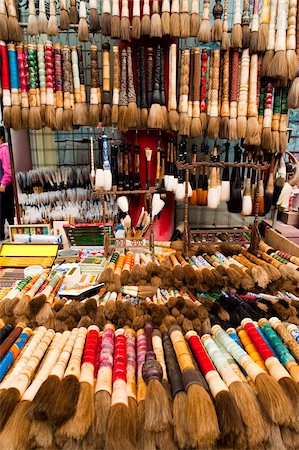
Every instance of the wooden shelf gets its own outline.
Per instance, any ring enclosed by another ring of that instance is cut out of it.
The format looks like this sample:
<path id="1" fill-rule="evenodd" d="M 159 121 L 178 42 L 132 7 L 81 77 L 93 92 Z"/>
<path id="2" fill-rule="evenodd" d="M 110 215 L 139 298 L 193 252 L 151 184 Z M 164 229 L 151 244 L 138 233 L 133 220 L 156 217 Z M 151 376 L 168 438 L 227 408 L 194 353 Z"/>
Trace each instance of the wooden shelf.
<path id="1" fill-rule="evenodd" d="M 235 167 L 246 168 L 255 169 L 260 171 L 264 171 L 268 170 L 270 166 L 268 163 L 262 164 L 245 163 L 239 162 L 241 163 L 231 162 L 211 162 L 201 161 L 203 162 L 189 163 L 176 162 L 176 166 L 178 169 L 187 170 L 192 170 L 193 168 L 202 167 L 213 167 L 226 168 Z"/>

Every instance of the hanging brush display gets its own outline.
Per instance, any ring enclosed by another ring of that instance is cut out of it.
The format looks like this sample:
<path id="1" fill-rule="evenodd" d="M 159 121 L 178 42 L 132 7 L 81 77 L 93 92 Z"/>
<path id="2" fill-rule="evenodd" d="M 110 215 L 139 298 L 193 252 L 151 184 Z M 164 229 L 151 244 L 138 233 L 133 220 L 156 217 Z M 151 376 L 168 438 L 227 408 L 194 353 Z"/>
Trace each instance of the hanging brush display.
<path id="1" fill-rule="evenodd" d="M 102 118 L 103 126 L 111 126 L 111 117 L 110 94 L 110 44 L 105 42 L 102 46 L 102 74 L 103 72 L 102 79 Z"/>
<path id="2" fill-rule="evenodd" d="M 18 65 L 16 49 L 15 45 L 11 43 L 7 45 L 9 64 L 10 72 L 11 94 L 11 127 L 15 130 L 20 130 L 22 126 L 21 115 L 21 110 L 19 97 L 20 83 Z"/>
<path id="3" fill-rule="evenodd" d="M 162 7 L 161 12 L 162 10 L 161 19 L 162 35 L 164 36 L 168 36 L 171 34 L 170 27 L 170 0 L 163 0 L 162 5 Z"/>
<path id="4" fill-rule="evenodd" d="M 220 66 L 220 50 L 213 50 L 213 55 L 212 78 L 212 82 L 209 87 L 209 91 L 211 91 L 211 97 L 210 108 L 211 106 L 208 124 L 207 133 L 208 138 L 214 140 L 218 138 L 219 134 L 220 119 L 218 115 L 218 98 L 219 88 Z"/>
<path id="5" fill-rule="evenodd" d="M 204 0 L 203 4 L 203 8 L 202 19 L 197 37 L 198 42 L 207 43 L 211 40 L 210 13 L 210 0 Z"/>
<path id="6" fill-rule="evenodd" d="M 63 97 L 63 83 L 62 60 L 62 53 L 61 44 L 57 43 L 53 47 L 54 53 L 54 61 L 55 79 L 54 77 L 55 83 L 55 89 L 56 111 L 56 115 L 55 119 L 56 129 L 61 131 L 63 128 L 63 108 L 64 104 Z"/>
<path id="7" fill-rule="evenodd" d="M 89 115 L 90 125 L 96 128 L 100 120 L 101 106 L 99 100 L 98 90 L 99 88 L 99 73 L 98 58 L 97 45 L 91 45 L 90 48 L 91 72 L 91 79 L 90 100 Z"/>

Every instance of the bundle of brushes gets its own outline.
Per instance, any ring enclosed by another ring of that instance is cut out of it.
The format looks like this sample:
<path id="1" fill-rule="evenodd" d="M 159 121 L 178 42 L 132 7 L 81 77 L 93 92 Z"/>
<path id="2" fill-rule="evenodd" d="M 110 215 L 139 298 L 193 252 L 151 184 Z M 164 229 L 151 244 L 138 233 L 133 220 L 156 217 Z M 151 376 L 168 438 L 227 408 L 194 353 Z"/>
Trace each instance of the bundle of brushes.
<path id="1" fill-rule="evenodd" d="M 125 448 L 146 448 L 150 439 L 152 448 L 168 447 L 184 449 L 188 445 L 215 448 L 219 445 L 255 448 L 260 445 L 272 447 L 278 443 L 282 447 L 297 439 L 298 366 L 292 353 L 296 353 L 296 326 L 282 324 L 278 318 L 261 318 L 256 323 L 247 315 L 238 324 L 238 329 L 222 327 L 217 323 L 196 330 L 191 326 L 180 326 L 174 316 L 166 314 L 160 325 L 156 325 L 149 315 L 136 331 L 129 326 L 108 323 L 101 328 L 96 325 L 88 325 L 61 332 L 39 326 L 33 335 L 30 329 L 20 335 L 28 343 L 17 359 L 17 352 L 10 371 L 0 363 L 3 374 L 0 390 L 0 416 L 1 442 L 13 449 L 68 445 L 84 446 L 96 441 L 103 448 L 119 448 L 120 436 Z M 180 308 L 181 297 L 173 300 L 174 308 Z M 23 427 L 15 427 L 21 420 Z"/>

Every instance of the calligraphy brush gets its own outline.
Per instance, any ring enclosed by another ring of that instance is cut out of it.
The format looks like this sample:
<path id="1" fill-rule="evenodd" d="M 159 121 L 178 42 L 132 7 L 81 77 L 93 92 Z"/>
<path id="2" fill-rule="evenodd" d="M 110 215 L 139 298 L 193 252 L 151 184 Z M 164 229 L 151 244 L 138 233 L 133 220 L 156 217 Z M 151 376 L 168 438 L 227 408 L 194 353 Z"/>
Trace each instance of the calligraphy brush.
<path id="1" fill-rule="evenodd" d="M 43 0 L 39 0 L 39 6 L 38 25 L 39 33 L 42 34 L 46 34 L 47 32 L 48 23 L 46 13 L 45 5 L 45 1 Z"/>
<path id="2" fill-rule="evenodd" d="M 30 36 L 35 36 L 39 34 L 38 25 L 36 14 L 35 1 L 31 0 L 29 2 L 29 14 L 28 18 L 27 31 Z M 6 10 L 4 5 L 4 12 L 0 14 L 0 23 L 1 31 L 0 36 L 2 40 L 8 40 L 7 22 Z M 7 34 L 6 38 L 1 36 L 2 32 L 5 37 L 5 33 L 7 33 Z M 3 6 L 0 3 L 1 7 Z"/>
<path id="3" fill-rule="evenodd" d="M 181 29 L 180 37 L 182 38 L 189 38 L 190 34 L 190 25 L 189 6 L 189 0 L 182 0 L 180 16 L 180 31 Z"/>
<path id="4" fill-rule="evenodd" d="M 121 76 L 120 95 L 119 99 L 118 118 L 118 126 L 120 130 L 124 132 L 128 130 L 128 124 L 126 119 L 128 106 L 127 87 L 127 50 L 123 48 L 121 56 Z"/>
<path id="5" fill-rule="evenodd" d="M 140 0 L 134 0 L 133 3 L 133 9 L 132 28 L 132 39 L 140 39 L 141 33 L 141 28 L 140 9 Z"/>
<path id="6" fill-rule="evenodd" d="M 121 12 L 120 31 L 120 36 L 121 40 L 128 41 L 130 41 L 131 30 L 130 25 L 129 13 L 128 4 L 128 0 L 122 0 Z"/>
<path id="7" fill-rule="evenodd" d="M 90 1 L 89 20 L 89 29 L 91 33 L 95 33 L 100 31 L 100 19 L 99 14 L 97 8 L 97 2 L 96 0 L 92 0 Z"/>
<path id="8" fill-rule="evenodd" d="M 274 54 L 275 44 L 276 26 L 276 22 L 277 10 L 278 0 L 274 0 L 270 2 L 271 7 L 270 9 L 270 13 L 268 31 L 268 41 L 265 53 L 264 52 L 261 71 L 262 76 L 270 76 L 271 64 Z"/>
<path id="9" fill-rule="evenodd" d="M 210 15 L 210 0 L 204 0 L 203 5 L 203 9 L 201 25 L 200 25 L 197 37 L 197 40 L 200 42 L 206 43 L 210 41 L 211 39 Z"/>
<path id="10" fill-rule="evenodd" d="M 171 3 L 171 9 L 170 24 L 171 36 L 177 38 L 181 37 L 180 36 L 180 1 L 178 0 L 173 0 Z"/>
<path id="11" fill-rule="evenodd" d="M 152 95 L 152 100 L 148 118 L 148 128 L 154 128 L 163 129 L 164 117 L 161 105 L 160 78 L 161 80 L 161 60 L 160 56 L 161 52 L 161 48 L 159 44 L 156 52 L 156 61 L 155 70 L 154 83 Z"/>
<path id="12" fill-rule="evenodd" d="M 112 35 L 111 34 L 111 2 L 112 1 L 108 0 L 104 2 L 103 1 L 102 17 L 101 26 L 103 35 L 108 36 Z"/>
<path id="13" fill-rule="evenodd" d="M 198 33 L 200 26 L 199 4 L 199 0 L 192 0 L 191 5 L 191 10 L 190 29 L 190 37 L 196 37 Z"/>
<path id="14" fill-rule="evenodd" d="M 249 0 L 244 0 L 243 5 L 243 11 L 241 20 L 242 34 L 242 48 L 244 49 L 248 49 L 250 45 L 250 5 Z"/>
<path id="15" fill-rule="evenodd" d="M 192 119 L 191 124 L 190 133 L 192 137 L 196 137 L 200 135 L 202 131 L 200 116 L 200 51 L 199 47 L 194 49 L 193 57 L 194 63 L 193 68 L 194 66 L 194 71 L 190 77 L 190 86 L 193 82 L 193 102 Z M 191 85 L 190 88 L 191 90 Z"/>
<path id="16" fill-rule="evenodd" d="M 221 45 L 221 50 L 228 51 L 230 46 L 228 34 L 228 0 L 224 0 L 224 7 L 223 26 L 222 36 Z"/>
<path id="17" fill-rule="evenodd" d="M 149 36 L 151 31 L 151 27 L 150 10 L 150 4 L 149 0 L 144 0 L 143 5 L 143 12 L 141 22 L 141 36 Z"/>
<path id="18" fill-rule="evenodd" d="M 103 104 L 102 109 L 102 118 L 103 126 L 111 126 L 111 117 L 110 94 L 110 47 L 109 43 L 104 43 L 102 46 L 102 63 L 103 67 L 102 94 L 102 100 Z"/>
<path id="19" fill-rule="evenodd" d="M 177 70 L 176 66 L 177 52 L 177 48 L 176 44 L 171 44 L 169 51 L 169 84 L 168 107 L 168 120 L 169 126 L 172 131 L 177 131 L 179 124 L 179 116 L 177 110 L 176 88 Z"/>
<path id="20" fill-rule="evenodd" d="M 49 36 L 56 36 L 58 33 L 58 24 L 57 20 L 56 11 L 55 1 L 51 0 L 50 1 L 50 17 L 48 22 L 48 26 L 47 33 Z"/>
<path id="21" fill-rule="evenodd" d="M 257 50 L 260 52 L 265 52 L 267 48 L 268 42 L 269 32 L 269 28 L 270 6 L 270 2 L 267 0 L 263 0 L 262 3 L 261 15 L 260 24 L 258 31 L 258 45 Z"/>
<path id="22" fill-rule="evenodd" d="M 241 16 L 241 0 L 236 0 L 234 3 L 234 7 L 233 24 L 231 36 L 231 47 L 235 49 L 242 48 L 242 37 Z"/>
<path id="23" fill-rule="evenodd" d="M 221 2 L 216 2 L 213 8 L 214 23 L 213 24 L 211 34 L 211 38 L 213 42 L 217 41 L 221 42 L 222 41 L 223 27 L 222 19 L 223 9 Z"/>
<path id="24" fill-rule="evenodd" d="M 74 25 L 79 23 L 79 16 L 76 4 L 76 0 L 70 0 L 70 23 Z"/>
<path id="25" fill-rule="evenodd" d="M 230 184 L 229 171 L 229 167 L 225 167 L 222 172 L 221 191 L 221 201 L 223 201 L 228 202 L 230 198 Z M 225 162 L 229 162 L 229 153 L 230 145 L 228 141 L 226 144 L 225 142 Z"/>
<path id="26" fill-rule="evenodd" d="M 188 114 L 188 98 L 189 88 L 190 66 L 190 49 L 185 49 L 182 53 L 181 67 L 180 88 L 179 113 L 179 134 L 186 136 L 189 136 L 190 130 L 190 122 Z"/>
<path id="27" fill-rule="evenodd" d="M 162 5 L 162 7 L 161 12 L 162 10 L 161 19 L 162 35 L 165 36 L 169 36 L 171 32 L 170 31 L 170 2 L 167 0 L 163 0 Z"/>
<path id="28" fill-rule="evenodd" d="M 127 96 L 128 100 L 128 105 L 126 113 L 126 120 L 128 128 L 134 128 L 137 126 L 138 110 L 137 112 L 136 96 L 133 77 L 132 56 L 132 52 L 131 47 L 127 47 L 127 64 L 128 86 L 128 92 Z"/>
<path id="29" fill-rule="evenodd" d="M 60 29 L 63 30 L 69 30 L 70 28 L 70 17 L 69 15 L 67 1 L 65 0 L 60 0 Z"/>

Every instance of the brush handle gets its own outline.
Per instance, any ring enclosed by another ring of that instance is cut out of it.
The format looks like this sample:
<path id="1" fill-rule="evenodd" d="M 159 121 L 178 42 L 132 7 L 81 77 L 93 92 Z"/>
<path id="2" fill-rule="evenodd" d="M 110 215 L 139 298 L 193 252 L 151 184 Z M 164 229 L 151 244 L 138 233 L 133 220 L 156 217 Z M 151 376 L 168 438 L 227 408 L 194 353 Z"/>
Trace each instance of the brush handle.
<path id="1" fill-rule="evenodd" d="M 296 28 L 297 6 L 297 0 L 289 0 L 288 21 L 287 31 L 286 44 L 286 49 L 289 50 L 296 50 Z"/>
<path id="2" fill-rule="evenodd" d="M 94 370 L 98 340 L 99 332 L 99 328 L 95 325 L 91 325 L 88 329 L 86 340 L 81 363 L 80 382 L 86 382 L 93 386 L 94 378 Z"/>
<path id="3" fill-rule="evenodd" d="M 189 77 L 188 97 L 188 115 L 190 119 L 191 120 L 192 120 L 193 100 L 194 96 L 193 89 L 194 69 L 194 49 L 191 49 L 190 58 Z"/>
<path id="4" fill-rule="evenodd" d="M 153 88 L 152 99 L 152 103 L 155 104 L 153 103 L 161 104 L 160 82 L 161 78 L 161 49 L 160 45 L 158 45 L 156 54 L 156 58 L 155 71 Z"/>
<path id="5" fill-rule="evenodd" d="M 60 333 L 56 333 L 43 360 L 43 363 L 38 371 L 35 375 L 32 384 L 27 388 L 21 400 L 32 401 L 39 390 L 41 386 L 47 379 L 51 371 L 51 369 L 56 363 L 71 333 L 70 331 L 66 331 L 62 334 Z"/>
<path id="6" fill-rule="evenodd" d="M 161 46 L 160 53 L 160 92 L 161 102 L 161 106 L 166 106 L 165 86 L 164 77 L 164 58 L 163 49 Z"/>
<path id="7" fill-rule="evenodd" d="M 259 13 L 258 15 L 259 9 L 259 0 L 254 0 L 253 9 L 252 21 L 251 28 L 251 32 L 258 32 L 259 28 Z M 250 15 L 250 11 L 249 9 L 249 13 Z"/>
<path id="8" fill-rule="evenodd" d="M 229 117 L 230 114 L 229 99 L 229 50 L 223 52 L 223 71 L 222 92 L 222 100 L 221 111 L 220 113 L 221 117 Z"/>
<path id="9" fill-rule="evenodd" d="M 143 3 L 143 16 L 146 15 L 146 16 L 150 16 L 150 5 L 149 0 L 144 0 Z"/>
<path id="10" fill-rule="evenodd" d="M 249 75 L 249 68 L 250 62 L 249 49 L 244 49 L 242 53 L 241 64 L 240 78 L 240 82 L 238 102 L 238 116 L 247 116 L 248 100 Z"/>
<path id="11" fill-rule="evenodd" d="M 78 61 L 79 81 L 80 83 L 81 103 L 86 103 L 86 94 L 85 81 L 84 72 L 83 59 L 82 46 L 78 45 L 76 48 Z"/>
<path id="12" fill-rule="evenodd" d="M 20 103 L 19 98 L 19 86 L 20 88 L 19 72 L 18 68 L 17 59 L 16 49 L 15 45 L 10 43 L 7 46 L 9 62 L 10 75 L 11 89 L 11 100 L 12 106 L 19 106 Z"/>
<path id="13" fill-rule="evenodd" d="M 254 361 L 262 368 L 266 371 L 266 367 L 263 360 L 261 356 L 258 352 L 252 341 L 245 330 L 243 329 L 238 330 L 238 335 L 239 339 L 245 350 Z"/>
<path id="14" fill-rule="evenodd" d="M 203 49 L 201 55 L 201 71 L 200 92 L 200 109 L 201 113 L 206 113 L 207 107 L 206 99 L 207 91 L 207 80 L 208 60 L 208 54 L 206 49 Z"/>
<path id="15" fill-rule="evenodd" d="M 127 395 L 137 401 L 136 372 L 137 363 L 136 358 L 136 332 L 132 329 L 125 329 L 126 343 L 126 352 L 127 364 L 126 368 L 127 386 Z"/>
<path id="16" fill-rule="evenodd" d="M 37 55 L 37 46 L 33 44 L 27 46 L 28 52 L 29 77 L 30 89 L 30 93 L 29 97 L 30 107 L 37 107 L 39 103 L 38 95 L 37 90 L 39 86 L 38 70 Z M 2 65 L 3 63 L 3 59 L 2 60 Z M 3 58 L 3 54 L 2 57 Z"/>
<path id="17" fill-rule="evenodd" d="M 163 334 L 163 347 L 166 361 L 167 369 L 171 387 L 172 398 L 174 399 L 177 393 L 184 391 L 184 387 L 181 373 L 174 349 L 171 342 L 170 338 L 167 334 Z"/>
<path id="18" fill-rule="evenodd" d="M 146 87 L 145 82 L 146 84 L 145 68 L 144 51 L 144 47 L 140 47 L 140 80 L 141 100 L 141 108 L 147 108 L 147 98 Z"/>
<path id="19" fill-rule="evenodd" d="M 55 103 L 54 92 L 54 71 L 53 50 L 53 46 L 51 41 L 47 41 L 45 45 L 45 52 L 41 54 L 41 61 L 44 55 L 45 60 L 45 64 L 39 64 L 39 69 L 40 73 L 44 72 L 46 75 L 45 79 L 43 83 L 46 88 L 46 99 L 44 102 L 41 96 L 41 103 L 50 106 L 54 107 Z M 38 50 L 39 55 L 40 50 Z M 42 90 L 42 83 L 41 88 Z M 41 81 L 41 76 L 40 79 Z"/>
<path id="20" fill-rule="evenodd" d="M 21 102 L 22 108 L 29 108 L 29 101 L 27 91 L 27 87 L 25 71 L 25 66 L 23 48 L 23 44 L 19 44 L 16 46 L 17 54 L 17 59 L 19 74 L 20 79 L 21 97 Z"/>
<path id="21" fill-rule="evenodd" d="M 147 49 L 147 105 L 149 108 L 152 104 L 152 100 L 153 80 L 153 47 L 152 49 L 151 47 Z"/>
<path id="22" fill-rule="evenodd" d="M 124 170 L 124 145 L 122 144 L 120 144 L 119 149 L 120 153 L 119 154 L 119 181 L 118 186 L 120 190 L 122 190 L 124 186 L 124 176 L 123 178 Z"/>
<path id="23" fill-rule="evenodd" d="M 195 47 L 193 56 L 194 60 L 194 72 L 192 77 L 189 78 L 193 81 L 193 110 L 192 114 L 193 118 L 199 118 L 200 116 L 200 48 L 196 48 Z"/>
<path id="24" fill-rule="evenodd" d="M 268 41 L 267 50 L 274 50 L 275 46 L 276 25 L 277 9 L 278 4 L 278 0 L 271 0 L 270 4 L 271 4 L 270 14 L 269 25 L 269 34 Z"/>
<path id="25" fill-rule="evenodd" d="M 213 73 L 211 89 L 211 107 L 210 116 L 213 117 L 218 117 L 218 97 L 219 87 L 220 65 L 220 50 L 214 50 L 213 53 Z"/>
<path id="26" fill-rule="evenodd" d="M 272 123 L 271 127 L 273 131 L 279 131 L 280 120 L 281 108 L 281 103 L 282 89 L 280 88 L 275 88 L 274 94 L 273 111 L 272 119 Z M 274 169 L 274 165 L 272 170 L 273 171 Z"/>
<path id="27" fill-rule="evenodd" d="M 145 362 L 146 348 L 146 337 L 143 329 L 141 329 L 137 331 L 137 398 L 138 404 L 146 398 L 146 394 L 147 386 L 143 378 L 142 373 L 142 369 Z"/>
<path id="28" fill-rule="evenodd" d="M 12 346 L 1 362 L 0 369 L 0 381 L 2 381 L 4 377 L 22 350 L 33 333 L 33 331 L 29 328 L 25 328 L 21 334 L 18 339 Z M 12 380 L 9 376 L 11 382 L 9 385 L 11 388 L 15 382 L 19 377 L 20 375 Z M 18 388 L 18 382 L 16 386 Z"/>
<path id="29" fill-rule="evenodd" d="M 231 75 L 230 96 L 230 102 L 232 103 L 236 103 L 238 98 L 238 94 L 239 74 L 239 51 L 237 50 L 233 50 L 232 55 L 232 64 Z M 236 113 L 235 116 L 232 115 L 232 110 L 230 114 L 231 116 L 232 117 L 237 117 L 237 109 L 235 112 L 235 107 L 234 109 L 235 113 Z"/>
<path id="30" fill-rule="evenodd" d="M 162 337 L 160 331 L 156 330 L 155 329 L 152 335 L 153 348 L 154 352 L 156 355 L 157 360 L 160 364 L 162 368 L 163 374 L 163 380 L 167 383 L 168 383 L 168 379 L 166 365 L 165 361 L 163 348 Z"/>
<path id="31" fill-rule="evenodd" d="M 31 299 L 37 292 L 45 281 L 47 277 L 47 275 L 48 274 L 44 273 L 39 278 L 33 285 L 29 291 L 27 292 L 26 296 L 27 296 Z"/>
<path id="32" fill-rule="evenodd" d="M 257 117 L 258 113 L 257 108 L 257 80 L 258 60 L 258 56 L 257 54 L 253 54 L 252 56 L 251 54 L 250 65 L 249 90 L 248 114 L 248 117 Z"/>
<path id="33" fill-rule="evenodd" d="M 128 104 L 127 91 L 127 52 L 124 48 L 122 51 L 122 60 L 121 79 L 120 93 L 119 102 L 119 106 L 127 106 Z"/>
<path id="34" fill-rule="evenodd" d="M 112 104 L 114 105 L 118 105 L 119 103 L 120 89 L 120 60 L 119 47 L 117 46 L 113 46 L 113 93 Z"/>
<path id="35" fill-rule="evenodd" d="M 180 91 L 179 108 L 179 112 L 182 113 L 187 113 L 188 111 L 188 100 L 189 86 L 190 64 L 190 51 L 191 50 L 187 49 L 182 51 L 181 65 L 180 78 Z"/>
<path id="36" fill-rule="evenodd" d="M 297 361 L 299 358 L 299 347 L 297 342 L 296 341 L 293 337 L 291 333 L 282 323 L 278 318 L 272 317 L 269 321 L 271 325 L 289 349 L 292 354 L 296 359 Z"/>
<path id="37" fill-rule="evenodd" d="M 72 352 L 70 359 L 65 372 L 64 374 L 64 378 L 65 378 L 70 375 L 74 376 L 79 380 L 80 376 L 81 360 L 84 348 L 87 333 L 87 329 L 83 327 L 79 328 L 75 343 Z"/>
<path id="38" fill-rule="evenodd" d="M 91 45 L 90 47 L 90 51 L 91 71 L 91 88 L 97 88 L 98 86 L 98 61 L 97 46 L 93 45 Z"/>
<path id="39" fill-rule="evenodd" d="M 134 146 L 134 159 L 135 175 L 134 188 L 136 189 L 140 189 L 141 184 L 140 183 L 140 156 L 139 158 L 140 152 L 140 145 L 136 144 Z"/>
<path id="40" fill-rule="evenodd" d="M 123 404 L 128 407 L 127 383 L 126 372 L 127 368 L 126 349 L 126 338 L 124 333 L 124 329 L 118 329 L 115 333 L 115 349 L 114 356 L 113 379 L 113 387 L 111 399 L 111 406 L 118 404 Z"/>
<path id="41" fill-rule="evenodd" d="M 288 6 L 289 0 L 278 0 L 277 14 L 276 23 L 276 27 L 275 48 L 275 52 L 281 51 L 285 51 L 286 49 L 286 30 L 287 24 Z"/>
<path id="42" fill-rule="evenodd" d="M 235 0 L 234 5 L 233 25 L 241 24 L 241 0 Z"/>
<path id="43" fill-rule="evenodd" d="M 112 378 L 113 364 L 114 342 L 114 336 L 115 332 L 113 324 L 107 324 L 104 329 L 102 337 L 102 346 L 100 356 L 100 367 L 98 373 L 96 385 L 95 392 L 102 391 L 100 390 L 107 391 L 111 396 L 112 390 Z"/>
<path id="44" fill-rule="evenodd" d="M 113 189 L 117 190 L 119 174 L 118 173 L 118 145 L 114 144 L 112 144 L 111 147 L 111 159 L 112 179 L 112 183 Z"/>
<path id="45" fill-rule="evenodd" d="M 249 26 L 250 24 L 250 5 L 249 0 L 243 0 L 243 9 L 241 21 L 242 26 L 246 25 Z"/>
<path id="46" fill-rule="evenodd" d="M 271 81 L 268 81 L 266 86 L 265 93 L 266 96 L 265 101 L 264 119 L 263 122 L 263 128 L 271 128 L 272 122 L 272 111 L 273 91 L 273 86 Z"/>
<path id="47" fill-rule="evenodd" d="M 71 110 L 72 106 L 71 95 L 73 92 L 72 68 L 71 59 L 70 49 L 67 45 L 62 48 L 63 71 L 63 80 L 64 102 L 64 110 Z"/>
<path id="48" fill-rule="evenodd" d="M 55 89 L 56 107 L 59 108 L 63 108 L 63 82 L 62 77 L 63 79 L 62 70 L 62 53 L 61 46 L 58 42 L 56 45 L 55 43 L 53 48 L 54 56 L 54 67 L 55 75 L 54 79 L 55 83 Z"/>
<path id="49" fill-rule="evenodd" d="M 176 90 L 177 76 L 177 45 L 175 44 L 171 44 L 169 52 L 169 60 L 170 58 L 169 68 L 169 110 L 176 110 L 177 108 Z"/>
<path id="50" fill-rule="evenodd" d="M 128 76 L 128 102 L 131 103 L 136 103 L 136 95 L 134 85 L 133 73 L 132 62 L 132 52 L 130 47 L 127 48 L 127 52 Z"/>
<path id="51" fill-rule="evenodd" d="M 18 323 L 14 329 L 6 338 L 2 343 L 0 346 L 0 360 L 1 362 L 3 358 L 10 348 L 18 338 L 22 332 L 26 325 L 22 323 Z"/>
<path id="52" fill-rule="evenodd" d="M 106 104 L 110 104 L 110 44 L 105 42 L 102 46 L 102 61 L 103 73 L 102 77 L 103 93 L 103 103 Z"/>
<path id="53" fill-rule="evenodd" d="M 159 0 L 153 0 L 152 3 L 152 14 L 159 14 Z"/>
<path id="54" fill-rule="evenodd" d="M 262 3 L 262 7 L 260 15 L 260 25 L 264 24 L 268 25 L 269 24 L 270 16 L 270 3 L 273 3 L 269 1 L 271 0 L 263 0 Z"/>

